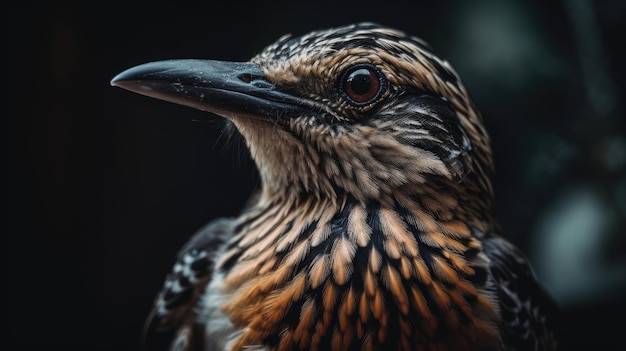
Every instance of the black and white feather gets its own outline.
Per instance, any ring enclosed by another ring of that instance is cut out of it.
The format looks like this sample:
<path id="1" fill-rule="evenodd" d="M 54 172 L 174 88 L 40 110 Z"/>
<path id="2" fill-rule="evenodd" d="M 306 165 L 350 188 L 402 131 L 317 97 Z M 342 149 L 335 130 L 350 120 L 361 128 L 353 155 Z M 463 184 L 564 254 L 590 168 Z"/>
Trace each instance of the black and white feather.
<path id="1" fill-rule="evenodd" d="M 192 349 L 202 342 L 200 327 L 195 316 L 199 300 L 212 277 L 215 267 L 217 255 L 223 245 L 231 236 L 233 229 L 233 221 L 229 219 L 218 219 L 211 222 L 196 232 L 183 248 L 179 252 L 171 272 L 166 277 L 164 284 L 154 300 L 153 307 L 145 326 L 144 349 L 149 350 L 157 350 L 164 349 L 181 351 Z M 170 348 L 164 348 L 170 344 Z"/>
<path id="2" fill-rule="evenodd" d="M 500 326 L 503 345 L 503 350 L 553 350 L 564 345 L 557 345 L 556 341 L 560 340 L 564 331 L 560 327 L 561 322 L 558 318 L 557 306 L 550 296 L 539 283 L 532 268 L 522 252 L 509 242 L 499 237 L 488 237 L 483 242 L 483 248 L 485 253 L 490 260 L 490 271 L 496 286 L 497 294 L 500 302 L 499 306 L 502 320 Z"/>

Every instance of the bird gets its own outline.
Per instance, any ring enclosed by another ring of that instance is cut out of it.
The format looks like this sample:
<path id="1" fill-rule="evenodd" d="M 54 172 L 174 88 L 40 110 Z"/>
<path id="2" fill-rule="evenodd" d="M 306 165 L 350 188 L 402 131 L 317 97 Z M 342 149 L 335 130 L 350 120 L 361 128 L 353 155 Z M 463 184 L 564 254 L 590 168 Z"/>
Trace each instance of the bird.
<path id="1" fill-rule="evenodd" d="M 494 214 L 494 163 L 490 137 L 480 113 L 456 70 L 424 40 L 395 28 L 372 22 L 358 22 L 296 35 L 286 34 L 244 62 L 199 59 L 174 59 L 143 63 L 120 72 L 110 84 L 138 94 L 197 109 L 223 118 L 231 133 L 240 135 L 258 171 L 260 183 L 241 212 L 232 217 L 215 219 L 199 230 L 181 250 L 155 301 L 145 327 L 147 349 L 193 350 L 561 350 L 563 346 L 558 305 L 540 283 L 523 251 L 506 238 Z"/>

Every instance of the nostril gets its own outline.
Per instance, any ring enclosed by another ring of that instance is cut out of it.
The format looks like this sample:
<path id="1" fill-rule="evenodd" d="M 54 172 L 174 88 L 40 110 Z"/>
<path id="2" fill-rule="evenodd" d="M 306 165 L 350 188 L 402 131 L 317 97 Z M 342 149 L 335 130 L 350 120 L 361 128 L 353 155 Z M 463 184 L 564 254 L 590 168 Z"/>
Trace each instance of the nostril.
<path id="1" fill-rule="evenodd" d="M 250 83 L 252 80 L 252 75 L 247 73 L 243 73 L 245 74 L 241 74 L 239 77 L 241 80 L 247 83 Z"/>
<path id="2" fill-rule="evenodd" d="M 249 84 L 258 88 L 270 88 L 274 85 L 273 84 L 267 81 L 262 75 L 258 75 L 254 73 L 242 73 L 238 75 L 238 78 L 245 83 Z"/>

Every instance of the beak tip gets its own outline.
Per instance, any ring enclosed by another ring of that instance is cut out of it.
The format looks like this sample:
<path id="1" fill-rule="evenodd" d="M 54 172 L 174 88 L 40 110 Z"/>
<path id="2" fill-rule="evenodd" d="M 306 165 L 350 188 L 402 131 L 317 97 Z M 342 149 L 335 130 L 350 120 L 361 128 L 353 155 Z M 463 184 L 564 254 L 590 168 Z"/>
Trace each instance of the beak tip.
<path id="1" fill-rule="evenodd" d="M 110 81 L 110 85 L 116 87 L 120 87 L 120 82 L 124 81 L 124 77 L 123 76 L 125 72 L 123 72 L 114 76 Z"/>
<path id="2" fill-rule="evenodd" d="M 125 84 L 130 82 L 143 80 L 156 73 L 161 73 L 157 70 L 153 70 L 154 63 L 148 63 L 129 68 L 115 75 L 110 81 L 110 85 L 112 86 L 124 88 Z"/>

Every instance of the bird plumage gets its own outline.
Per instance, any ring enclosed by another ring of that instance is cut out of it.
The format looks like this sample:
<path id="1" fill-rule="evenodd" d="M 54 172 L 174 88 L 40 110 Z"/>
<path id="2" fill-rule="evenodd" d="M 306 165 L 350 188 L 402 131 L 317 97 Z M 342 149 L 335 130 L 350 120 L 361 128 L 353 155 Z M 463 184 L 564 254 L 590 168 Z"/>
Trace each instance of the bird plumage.
<path id="1" fill-rule="evenodd" d="M 170 348 L 176 350 L 188 350 L 196 348 L 203 344 L 201 336 L 203 325 L 196 320 L 196 306 L 199 302 L 203 293 L 213 274 L 215 267 L 214 255 L 220 252 L 232 233 L 234 223 L 233 219 L 221 218 L 211 222 L 196 232 L 186 244 L 180 249 L 175 263 L 171 271 L 166 278 L 162 288 L 156 296 L 152 310 L 145 326 L 144 334 L 149 337 L 145 338 L 145 348 L 149 350 L 165 350 Z"/>
<path id="2" fill-rule="evenodd" d="M 181 252 L 180 259 L 157 299 L 148 331 L 170 329 L 174 336 L 173 349 L 197 350 L 557 350 L 557 324 L 552 303 L 542 289 L 522 253 L 503 238 L 493 217 L 492 156 L 490 141 L 481 118 L 460 78 L 449 64 L 438 57 L 424 41 L 396 30 L 368 22 L 293 36 L 285 36 L 245 63 L 192 60 L 167 61 L 142 65 L 123 72 L 113 80 L 113 84 L 149 96 L 209 111 L 227 118 L 242 136 L 259 170 L 262 188 L 239 216 L 203 233 Z M 202 278 L 188 280 L 183 273 L 195 263 L 190 253 L 202 252 Z M 187 303 L 173 303 L 184 298 Z"/>

